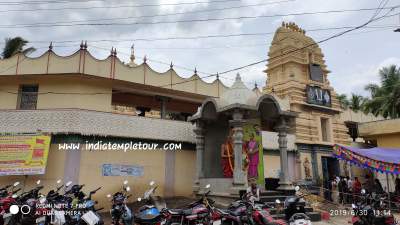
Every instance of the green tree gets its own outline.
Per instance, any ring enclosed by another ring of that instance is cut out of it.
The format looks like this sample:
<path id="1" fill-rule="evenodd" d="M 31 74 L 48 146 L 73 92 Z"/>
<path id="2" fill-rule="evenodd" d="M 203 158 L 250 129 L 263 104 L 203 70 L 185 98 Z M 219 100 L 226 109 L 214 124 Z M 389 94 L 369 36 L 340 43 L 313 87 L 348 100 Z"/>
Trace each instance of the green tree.
<path id="1" fill-rule="evenodd" d="M 395 65 L 390 65 L 392 66 L 384 67 L 379 71 L 380 79 L 380 85 L 376 84 L 369 84 L 364 88 L 369 91 L 371 95 L 371 99 L 365 102 L 365 110 L 372 113 L 377 116 L 377 115 L 381 115 L 385 118 L 400 118 L 400 68 Z"/>
<path id="2" fill-rule="evenodd" d="M 349 108 L 353 110 L 355 112 L 357 112 L 364 109 L 364 105 L 366 100 L 363 96 L 352 93 L 349 102 Z"/>
<path id="3" fill-rule="evenodd" d="M 5 45 L 3 49 L 2 54 L 3 59 L 9 58 L 18 53 L 18 52 L 22 52 L 25 54 L 31 53 L 31 52 L 35 51 L 35 48 L 31 47 L 27 48 L 24 49 L 24 48 L 28 42 L 28 41 L 20 37 L 16 37 L 14 38 L 6 38 L 5 41 Z"/>
<path id="4" fill-rule="evenodd" d="M 348 99 L 346 94 L 339 94 L 341 95 L 337 95 L 337 98 L 339 101 L 341 108 L 346 109 L 349 107 L 350 103 Z"/>

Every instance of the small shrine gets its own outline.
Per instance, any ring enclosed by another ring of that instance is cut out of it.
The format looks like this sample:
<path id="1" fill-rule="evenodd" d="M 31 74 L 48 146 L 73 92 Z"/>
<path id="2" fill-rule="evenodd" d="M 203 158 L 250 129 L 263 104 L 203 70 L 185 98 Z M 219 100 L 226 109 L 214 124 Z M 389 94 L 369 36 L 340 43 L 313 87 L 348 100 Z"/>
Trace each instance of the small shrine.
<path id="1" fill-rule="evenodd" d="M 196 175 L 194 187 L 195 192 L 205 185 L 210 184 L 214 187 L 212 192 L 223 194 L 236 194 L 247 187 L 249 182 L 264 183 L 264 166 L 268 169 L 268 165 L 263 165 L 263 145 L 261 140 L 263 131 L 272 131 L 278 134 L 281 170 L 280 175 L 279 190 L 286 191 L 293 190 L 292 183 L 289 179 L 288 172 L 287 134 L 293 132 L 291 128 L 297 114 L 289 110 L 289 102 L 272 94 L 263 94 L 256 88 L 249 90 L 242 81 L 239 73 L 232 87 L 223 93 L 220 98 L 207 98 L 198 110 L 190 119 L 195 125 L 194 131 L 196 135 Z"/>

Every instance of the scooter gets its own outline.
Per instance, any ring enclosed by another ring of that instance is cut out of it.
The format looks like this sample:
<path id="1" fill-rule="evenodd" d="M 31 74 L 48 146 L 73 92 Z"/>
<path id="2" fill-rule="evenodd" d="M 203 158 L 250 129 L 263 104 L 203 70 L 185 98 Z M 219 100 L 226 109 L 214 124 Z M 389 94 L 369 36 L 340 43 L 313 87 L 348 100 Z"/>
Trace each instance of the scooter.
<path id="1" fill-rule="evenodd" d="M 291 196 L 286 198 L 284 204 L 285 219 L 289 222 L 289 225 L 310 225 L 312 224 L 310 218 L 306 215 L 305 206 L 306 203 L 303 197 L 306 195 L 302 195 L 296 196 L 298 195 L 294 196 Z M 297 194 L 300 190 L 300 187 L 296 185 L 295 190 Z"/>
<path id="2" fill-rule="evenodd" d="M 127 182 L 129 181 L 125 180 L 122 187 L 122 191 L 117 192 L 111 196 L 111 194 L 106 195 L 108 196 L 106 197 L 111 198 L 112 205 L 112 209 L 110 211 L 110 212 L 112 219 L 112 224 L 115 225 L 132 225 L 133 223 L 133 217 L 131 209 L 126 205 L 127 199 L 132 195 L 128 195 L 129 190 L 130 192 L 130 187 L 125 185 L 129 184 Z"/>
<path id="3" fill-rule="evenodd" d="M 153 196 L 154 193 L 157 188 L 154 181 L 150 181 L 150 189 L 145 192 L 143 199 L 141 198 L 137 198 L 138 202 L 140 202 L 144 201 L 145 205 L 139 208 L 139 212 L 135 215 L 134 219 L 135 223 L 139 224 L 140 225 L 145 225 L 154 224 L 159 225 L 164 224 L 169 215 L 167 212 L 165 201 L 158 197 Z"/>

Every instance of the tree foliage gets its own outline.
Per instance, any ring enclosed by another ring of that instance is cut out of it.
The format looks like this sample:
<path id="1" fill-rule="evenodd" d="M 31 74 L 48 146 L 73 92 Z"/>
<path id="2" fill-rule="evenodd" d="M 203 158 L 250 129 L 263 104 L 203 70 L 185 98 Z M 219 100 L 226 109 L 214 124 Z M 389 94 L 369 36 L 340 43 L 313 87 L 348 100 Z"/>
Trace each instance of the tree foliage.
<path id="1" fill-rule="evenodd" d="M 364 88 L 369 91 L 371 95 L 371 99 L 367 100 L 365 103 L 365 111 L 370 112 L 377 116 L 377 115 L 381 115 L 385 118 L 400 118 L 400 68 L 395 65 L 390 65 L 392 66 L 384 67 L 379 71 L 380 79 L 380 85 L 376 84 L 369 84 Z"/>
<path id="2" fill-rule="evenodd" d="M 18 53 L 19 52 L 23 52 L 21 53 L 27 54 L 32 52 L 35 51 L 35 48 L 31 47 L 27 48 L 24 49 L 24 48 L 29 42 L 21 37 L 17 37 L 13 38 L 6 38 L 5 41 L 5 45 L 3 49 L 2 54 L 3 59 L 9 58 Z"/>

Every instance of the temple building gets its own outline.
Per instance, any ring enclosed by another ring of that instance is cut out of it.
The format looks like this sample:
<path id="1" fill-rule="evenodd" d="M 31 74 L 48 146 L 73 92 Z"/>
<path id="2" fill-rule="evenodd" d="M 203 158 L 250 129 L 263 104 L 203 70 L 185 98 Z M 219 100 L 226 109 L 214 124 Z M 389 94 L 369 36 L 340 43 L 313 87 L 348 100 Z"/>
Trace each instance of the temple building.
<path id="1" fill-rule="evenodd" d="M 266 70 L 267 82 L 263 90 L 246 88 L 241 79 L 247 74 L 238 75 L 232 87 L 225 86 L 218 78 L 211 84 L 202 80 L 195 70 L 188 79 L 177 74 L 172 63 L 168 71 L 158 72 L 150 67 L 145 56 L 142 64 L 136 64 L 133 49 L 130 62 L 124 63 L 117 56 L 117 52 L 114 48 L 106 59 L 99 60 L 90 54 L 86 43 L 82 43 L 79 50 L 69 56 L 60 56 L 55 53 L 52 46 L 42 55 L 33 59 L 21 53 L 0 61 L 0 145 L 36 136 L 50 136 L 51 140 L 44 175 L 27 174 L 17 168 L 6 168 L 8 160 L 14 159 L 0 156 L 0 185 L 18 180 L 28 187 L 40 178 L 45 185 L 55 183 L 56 179 L 70 180 L 76 183 L 85 183 L 88 190 L 103 186 L 99 192 L 102 196 L 117 191 L 124 179 L 129 179 L 135 196 L 140 196 L 152 179 L 159 184 L 158 194 L 166 196 L 190 196 L 202 182 L 214 182 L 220 192 L 237 191 L 247 185 L 248 178 L 257 179 L 263 184 L 265 179 L 278 179 L 281 189 L 290 189 L 293 183 L 307 183 L 318 184 L 332 176 L 346 173 L 345 165 L 341 165 L 331 156 L 333 144 L 349 145 L 353 142 L 348 130 L 355 121 L 340 106 L 334 88 L 329 84 L 327 67 L 322 51 L 313 39 L 307 36 L 303 30 L 293 23 L 283 24 L 277 29 L 268 53 L 269 59 Z M 86 148 L 91 145 L 108 142 L 157 144 L 156 150 L 114 151 L 111 145 L 99 151 Z M 242 154 L 242 150 L 250 157 L 242 162 L 229 153 Z M 100 205 L 106 207 L 109 203 L 103 198 L 99 198 Z M 175 147 L 175 150 L 160 150 L 162 146 Z M 361 122 L 375 120 L 371 117 Z M 225 159 L 225 168 L 220 166 Z M 35 144 L 43 144 L 41 139 Z M 241 150 L 245 143 L 247 149 Z"/>

